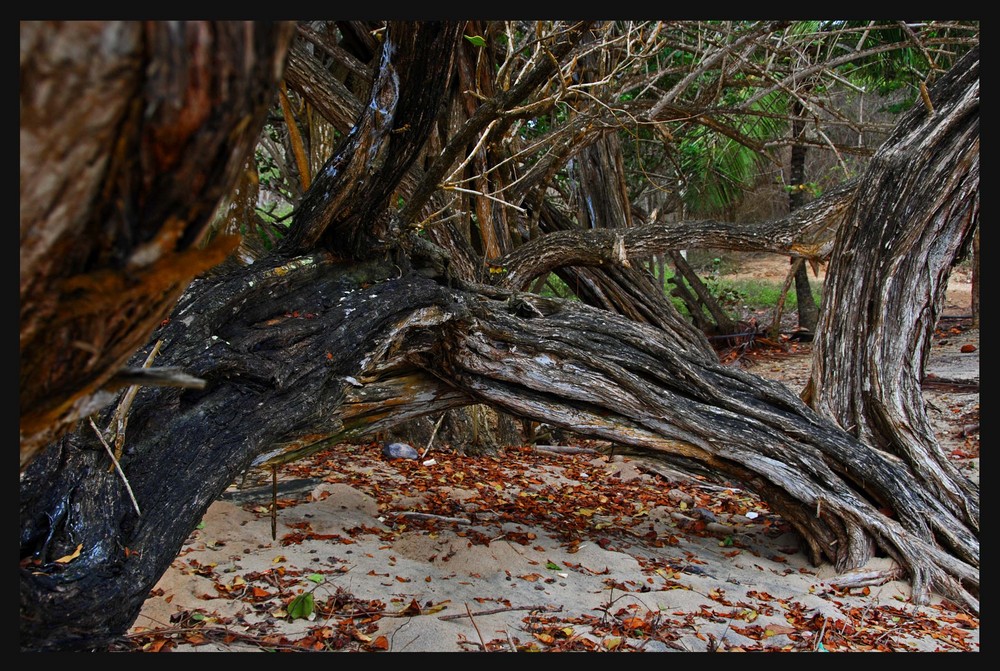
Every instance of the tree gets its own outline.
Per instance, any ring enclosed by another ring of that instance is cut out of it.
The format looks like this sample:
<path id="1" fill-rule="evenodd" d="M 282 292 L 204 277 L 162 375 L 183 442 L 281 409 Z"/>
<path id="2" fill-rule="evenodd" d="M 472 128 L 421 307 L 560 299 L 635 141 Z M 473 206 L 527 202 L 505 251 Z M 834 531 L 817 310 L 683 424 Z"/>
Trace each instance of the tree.
<path id="1" fill-rule="evenodd" d="M 489 24 L 396 21 L 370 31 L 362 24 L 344 24 L 340 32 L 374 60 L 365 104 L 314 66 L 309 49 L 288 48 L 289 26 L 218 24 L 87 24 L 92 36 L 123 35 L 116 70 L 61 69 L 56 76 L 105 78 L 113 70 L 133 84 L 111 98 L 123 119 L 148 119 L 179 86 L 201 115 L 172 110 L 174 125 L 112 123 L 95 155 L 104 161 L 71 229 L 59 207 L 22 209 L 20 633 L 23 650 L 94 649 L 122 634 L 207 508 L 244 469 L 276 464 L 419 417 L 477 403 L 625 445 L 634 455 L 744 483 L 799 530 L 813 558 L 848 570 L 883 550 L 913 577 L 917 601 L 932 589 L 978 611 L 978 489 L 959 482 L 966 506 L 938 500 L 939 485 L 962 478 L 949 470 L 930 480 L 916 476 L 912 465 L 812 409 L 784 386 L 720 364 L 703 335 L 662 302 L 633 291 L 633 260 L 696 243 L 812 255 L 853 252 L 860 243 L 837 230 L 881 228 L 858 203 L 889 204 L 901 175 L 874 162 L 879 191 L 851 182 L 781 219 L 752 227 L 710 220 L 544 232 L 571 217 L 546 197 L 565 163 L 588 148 L 598 163 L 613 165 L 614 144 L 588 132 L 606 114 L 607 102 L 515 142 L 517 123 L 587 98 L 572 75 L 588 55 L 617 53 L 622 58 L 601 81 L 613 88 L 640 44 L 659 52 L 653 28 L 584 23 Z M 234 243 L 207 233 L 214 205 L 236 180 L 252 145 L 240 139 L 258 130 L 287 54 L 289 77 L 324 83 L 298 90 L 346 132 L 343 142 L 310 181 L 290 226 L 271 250 L 255 248 L 253 264 L 236 256 L 205 270 Z M 979 221 L 967 195 L 978 188 L 978 48 L 930 91 L 938 114 L 912 110 L 878 156 L 906 155 L 933 170 L 938 150 L 967 169 L 956 198 L 936 180 L 914 197 L 934 200 L 946 252 Z M 604 308 L 527 293 L 523 289 L 544 272 L 582 266 L 601 269 L 600 281 L 620 291 Z M 50 78 L 48 40 L 77 39 L 83 26 L 22 25 L 22 135 L 34 77 Z M 678 84 L 781 28 L 763 23 L 719 28 L 707 55 L 685 63 Z M 478 42 L 503 34 L 507 58 L 479 70 Z M 42 150 L 22 159 L 22 178 L 40 206 L 52 198 L 26 169 L 52 155 Z M 508 175 L 500 167 L 541 136 L 547 149 Z M 495 71 L 493 95 L 470 100 L 462 86 Z M 899 322 L 903 339 L 928 329 L 933 310 Z M 141 179 L 118 167 L 124 147 L 137 148 Z M 677 111 L 680 87 L 660 96 L 648 112 Z M 37 100 L 29 129 L 44 138 L 46 100 Z M 143 386 L 106 397 L 104 388 L 158 380 L 181 386 Z M 851 294 L 824 301 L 823 314 L 851 309 Z M 89 360 L 71 347 L 108 332 Z M 880 263 L 909 260 L 913 246 L 898 245 Z M 25 259 L 33 237 L 47 231 L 48 248 Z M 76 249 L 85 250 L 64 264 L 50 249 Z M 623 314 L 629 306 L 650 306 L 639 321 Z M 197 56 L 212 53 L 220 69 L 206 70 Z M 886 311 L 908 311 L 909 302 L 885 302 Z M 948 274 L 944 252 L 934 265 L 939 277 Z M 53 176 L 77 167 L 50 161 Z M 851 375 L 875 376 L 871 368 L 851 367 Z M 140 72 L 162 74 L 138 87 Z M 74 125 L 58 138 L 72 147 Z M 933 298 L 943 289 L 940 281 L 925 288 Z M 579 193 L 594 195 L 585 175 Z M 123 370 L 128 345 L 138 350 Z"/>

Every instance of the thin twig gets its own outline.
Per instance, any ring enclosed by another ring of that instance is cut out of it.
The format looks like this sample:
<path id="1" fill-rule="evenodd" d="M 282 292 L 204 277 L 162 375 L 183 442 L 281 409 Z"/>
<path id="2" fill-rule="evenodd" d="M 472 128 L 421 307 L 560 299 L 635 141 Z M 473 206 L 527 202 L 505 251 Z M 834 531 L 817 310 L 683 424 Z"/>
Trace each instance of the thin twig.
<path id="1" fill-rule="evenodd" d="M 407 517 L 417 519 L 437 520 L 446 522 L 450 522 L 460 524 L 472 524 L 471 519 L 463 518 L 443 516 L 429 513 L 405 511 L 397 514 Z"/>
<path id="2" fill-rule="evenodd" d="M 817 651 L 822 644 L 822 641 L 825 633 L 825 629 L 827 624 L 827 617 L 824 616 L 820 631 L 817 639 L 816 644 L 812 650 Z"/>
<path id="3" fill-rule="evenodd" d="M 560 612 L 563 608 L 560 606 L 539 605 L 541 606 L 516 606 L 490 609 L 479 611 L 475 615 L 485 615 L 515 611 L 531 611 L 554 612 Z M 463 614 L 456 614 L 440 616 L 437 618 L 440 620 L 453 620 L 465 617 L 472 617 L 471 612 L 467 615 Z"/>
<path id="4" fill-rule="evenodd" d="M 141 511 L 128 481 L 121 467 L 112 450 L 105 440 L 103 435 L 94 422 L 92 418 L 88 418 L 91 426 L 109 455 L 112 461 L 114 466 L 122 480 L 138 516 L 141 516 Z"/>
<path id="5" fill-rule="evenodd" d="M 430 449 L 434 439 L 447 413 L 445 411 L 436 423 L 431 436 L 420 458 L 424 459 L 428 453 Z"/>
<path id="6" fill-rule="evenodd" d="M 271 514 L 271 524 L 272 540 L 276 540 L 276 528 L 277 506 L 277 466 L 272 464 L 272 491 Z"/>
<path id="7" fill-rule="evenodd" d="M 471 612 L 467 603 L 466 602 L 465 607 L 471 622 L 476 631 L 483 649 L 484 651 L 488 651 L 488 649 L 476 623 Z"/>
<path id="8" fill-rule="evenodd" d="M 526 210 L 519 206 L 496 197 L 481 191 L 468 189 L 446 184 L 441 186 L 442 189 L 456 191 L 481 196 L 500 203 L 504 205 L 512 208 L 526 215 Z"/>
<path id="9" fill-rule="evenodd" d="M 123 451 L 125 430 L 127 426 L 128 413 L 141 385 L 132 385 L 127 390 L 114 412 L 107 429 L 109 433 L 113 430 L 114 442 L 114 460 L 120 459 Z M 150 368 L 164 341 L 158 340 L 144 362 L 142 367 L 146 369 Z"/>

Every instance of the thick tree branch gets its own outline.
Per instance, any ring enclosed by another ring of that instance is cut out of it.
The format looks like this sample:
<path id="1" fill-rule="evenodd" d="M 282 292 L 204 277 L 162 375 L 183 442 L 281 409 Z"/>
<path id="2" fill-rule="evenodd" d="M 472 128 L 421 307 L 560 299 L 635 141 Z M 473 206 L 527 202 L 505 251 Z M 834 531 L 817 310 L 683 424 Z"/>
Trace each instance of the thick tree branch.
<path id="1" fill-rule="evenodd" d="M 702 247 L 781 253 L 813 259 L 825 259 L 831 251 L 836 231 L 853 199 L 857 181 L 851 181 L 784 217 L 772 221 L 752 224 L 709 220 L 647 225 L 624 229 L 605 229 L 552 232 L 530 241 L 494 264 L 504 269 L 500 285 L 521 290 L 534 278 L 562 266 L 588 266 L 610 264 L 625 264 L 630 258 L 644 259 L 671 249 Z"/>

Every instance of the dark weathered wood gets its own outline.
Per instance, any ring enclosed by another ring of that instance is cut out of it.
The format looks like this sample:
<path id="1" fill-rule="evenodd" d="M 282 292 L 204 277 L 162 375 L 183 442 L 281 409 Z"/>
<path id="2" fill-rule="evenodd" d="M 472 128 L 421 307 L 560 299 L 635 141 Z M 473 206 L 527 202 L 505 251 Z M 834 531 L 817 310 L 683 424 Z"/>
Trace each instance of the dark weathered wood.
<path id="1" fill-rule="evenodd" d="M 327 162 L 316 177 L 316 185 L 305 196 L 299 208 L 298 223 L 282 241 L 282 253 L 293 255 L 312 249 L 319 243 L 349 259 L 362 259 L 386 254 L 384 241 L 392 237 L 387 209 L 390 197 L 426 142 L 451 76 L 455 48 L 463 22 L 415 22 L 400 21 L 391 23 L 386 32 L 383 54 L 370 96 L 345 143 Z"/>
<path id="2" fill-rule="evenodd" d="M 196 269 L 225 254 L 225 244 L 206 250 L 197 247 L 217 194 L 280 72 L 285 27 L 227 24 L 144 25 L 142 39 L 132 24 L 96 25 L 96 36 L 82 33 L 83 45 L 116 44 L 104 31 L 121 31 L 123 86 L 99 89 L 113 118 L 87 116 L 98 143 L 69 163 L 46 163 L 53 156 L 31 145 L 45 140 L 42 115 L 27 116 L 28 154 L 22 164 L 52 168 L 53 179 L 94 163 L 103 176 L 86 173 L 84 194 L 71 202 L 88 216 L 56 224 L 46 219 L 44 181 L 27 180 L 22 204 L 22 407 L 54 414 L 41 400 L 91 399 L 72 411 L 104 428 L 112 420 L 114 397 L 91 397 L 129 359 L 123 352 L 163 340 L 156 365 L 181 369 L 207 383 L 201 388 L 141 387 L 132 402 L 120 463 L 136 502 L 89 423 L 25 460 L 20 481 L 19 629 L 21 650 L 96 650 L 123 633 L 208 506 L 247 468 L 273 466 L 410 420 L 477 403 L 612 442 L 646 459 L 743 483 L 762 497 L 803 535 L 813 560 L 832 562 L 840 571 L 863 565 L 876 550 L 900 563 L 924 601 L 930 589 L 979 612 L 978 488 L 950 480 L 952 473 L 932 459 L 901 458 L 840 427 L 846 414 L 813 410 L 784 386 L 720 364 L 693 328 L 634 294 L 641 282 L 625 261 L 714 239 L 812 257 L 833 246 L 831 231 L 842 221 L 869 234 L 885 221 L 885 239 L 839 240 L 834 254 L 859 267 L 857 252 L 885 244 L 892 253 L 879 259 L 904 261 L 884 294 L 870 290 L 855 306 L 860 277 L 851 275 L 824 305 L 824 310 L 857 314 L 875 320 L 834 329 L 856 351 L 879 356 L 898 369 L 848 368 L 847 398 L 866 384 L 898 384 L 904 407 L 920 407 L 908 377 L 922 367 L 927 319 L 933 323 L 946 271 L 969 230 L 978 228 L 978 66 L 932 90 L 938 115 L 927 124 L 912 112 L 871 176 L 750 232 L 712 221 L 625 230 L 556 231 L 510 253 L 503 287 L 474 283 L 470 265 L 477 259 L 462 242 L 447 250 L 462 250 L 470 274 L 456 277 L 442 248 L 407 235 L 444 175 L 492 120 L 511 121 L 505 114 L 557 74 L 558 59 L 573 53 L 583 26 L 560 29 L 517 85 L 477 109 L 430 161 L 413 191 L 412 217 L 386 205 L 435 131 L 438 112 L 454 109 L 446 93 L 454 44 L 462 40 L 454 25 L 390 25 L 369 101 L 388 112 L 422 101 L 449 104 L 418 112 L 408 138 L 404 118 L 363 111 L 357 134 L 327 166 L 329 172 L 348 166 L 360 184 L 317 179 L 296 216 L 303 237 L 247 266 L 231 263 L 190 283 L 166 322 L 153 330 Z M 595 283 L 611 304 L 651 316 L 644 322 L 571 301 L 548 300 L 510 290 L 565 263 L 603 265 Z M 241 74 L 233 107 L 206 104 L 199 83 L 217 94 L 225 86 L 201 78 L 200 57 Z M 51 73 L 45 36 L 22 24 L 22 96 L 33 72 L 32 57 Z M 376 53 L 367 24 L 341 23 L 358 52 Z M 890 215 L 909 210 L 928 214 L 926 236 L 936 236 L 937 246 Z M 150 76 L 146 108 L 119 103 L 135 93 L 139 76 Z M 119 120 L 131 132 L 144 114 L 150 123 L 119 144 L 109 129 Z M 22 454 L 38 451 L 40 428 L 26 438 L 22 413 Z M 432 62 L 420 63 L 416 37 L 425 27 Z M 880 427 L 903 436 L 911 429 L 900 416 Z M 850 339 L 863 327 L 894 342 Z M 180 111 L 169 106 L 178 89 L 192 96 Z M 137 43 L 148 38 L 154 66 L 143 61 Z M 30 274 L 35 272 L 52 293 L 35 293 Z M 94 59 L 97 81 L 116 68 Z M 832 360 L 819 359 L 821 381 L 832 375 Z M 927 155 L 932 147 L 943 156 L 936 174 Z M 81 547 L 81 554 L 68 564 L 55 561 Z M 149 352 L 140 349 L 130 361 L 140 367 Z M 116 161 L 139 155 L 141 162 L 121 167 Z M 82 235 L 53 241 L 57 230 Z"/>
<path id="3" fill-rule="evenodd" d="M 812 411 L 784 386 L 718 363 L 661 330 L 573 302 L 513 294 L 502 300 L 449 289 L 416 274 L 396 279 L 394 267 L 337 264 L 330 256 L 312 255 L 278 267 L 255 266 L 213 282 L 197 281 L 157 336 L 163 342 L 160 365 L 179 365 L 209 382 L 204 390 L 142 389 L 136 397 L 121 463 L 143 513 L 137 516 L 92 432 L 72 433 L 25 471 L 20 508 L 22 565 L 21 574 L 22 645 L 41 648 L 95 647 L 122 633 L 138 613 L 147 594 L 213 500 L 247 467 L 281 463 L 405 420 L 476 402 L 632 448 L 637 453 L 689 471 L 692 463 L 751 487 L 804 536 L 814 561 L 830 561 L 843 571 L 864 564 L 878 545 L 941 592 L 976 609 L 978 602 L 963 590 L 978 587 L 978 541 L 946 506 L 922 489 L 909 487 L 905 465 L 866 446 Z M 87 551 L 68 565 L 54 563 L 81 543 Z M 879 504 L 893 507 L 892 519 L 879 512 Z M 947 552 L 934 539 L 944 533 Z"/>

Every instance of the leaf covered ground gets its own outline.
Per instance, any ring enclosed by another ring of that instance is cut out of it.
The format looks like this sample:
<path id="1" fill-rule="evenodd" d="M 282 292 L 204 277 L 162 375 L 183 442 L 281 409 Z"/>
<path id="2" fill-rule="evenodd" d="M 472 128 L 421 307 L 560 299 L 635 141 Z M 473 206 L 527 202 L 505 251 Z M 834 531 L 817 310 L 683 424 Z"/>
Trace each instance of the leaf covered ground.
<path id="1" fill-rule="evenodd" d="M 385 459 L 378 443 L 339 446 L 278 470 L 277 510 L 273 514 L 271 473 L 252 474 L 215 502 L 151 594 L 130 633 L 112 649 L 119 651 L 331 651 L 354 652 L 571 651 L 659 652 L 678 651 L 882 651 L 979 652 L 980 620 L 940 598 L 920 607 L 910 601 L 908 585 L 884 557 L 851 574 L 839 575 L 829 566 L 811 566 L 791 528 L 750 491 L 653 467 L 640 460 L 606 452 L 609 445 L 575 439 L 573 454 L 521 445 L 495 457 L 467 457 L 443 444 L 416 460 Z M 955 304 L 935 333 L 925 390 L 928 414 L 943 448 L 974 481 L 979 479 L 979 332 Z M 809 344 L 762 339 L 720 355 L 722 359 L 800 390 L 809 371 Z"/>

